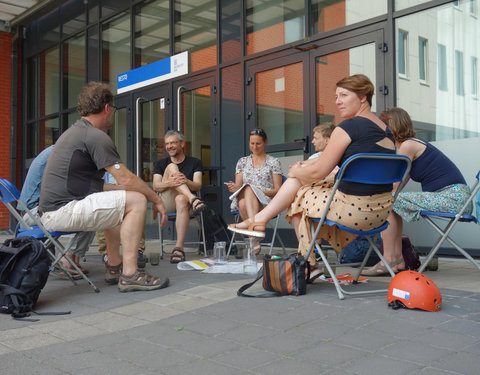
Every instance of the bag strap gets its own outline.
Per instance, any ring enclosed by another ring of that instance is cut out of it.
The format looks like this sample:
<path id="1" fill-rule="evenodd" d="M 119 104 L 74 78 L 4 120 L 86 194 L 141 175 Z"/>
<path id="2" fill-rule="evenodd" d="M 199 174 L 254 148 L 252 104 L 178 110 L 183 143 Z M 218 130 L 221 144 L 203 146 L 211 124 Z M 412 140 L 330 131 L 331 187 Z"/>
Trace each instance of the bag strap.
<path id="1" fill-rule="evenodd" d="M 39 319 L 27 318 L 30 316 L 30 312 L 21 312 L 20 308 L 22 305 L 18 297 L 20 297 L 28 302 L 30 298 L 20 290 L 5 284 L 0 284 L 0 296 L 4 297 L 9 296 L 14 306 L 14 310 L 11 314 L 12 318 L 16 320 L 26 321 L 33 322 L 39 321 Z M 41 313 L 31 310 L 31 313 L 41 316 L 44 315 L 64 315 L 71 314 L 71 311 L 59 312 L 41 312 Z"/>
<path id="2" fill-rule="evenodd" d="M 281 296 L 283 294 L 276 292 L 267 292 L 262 294 L 254 295 L 244 293 L 244 291 L 248 289 L 254 285 L 258 280 L 262 279 L 263 275 L 263 265 L 262 268 L 258 271 L 257 276 L 255 280 L 240 287 L 237 292 L 237 296 L 255 298 L 265 298 Z"/>

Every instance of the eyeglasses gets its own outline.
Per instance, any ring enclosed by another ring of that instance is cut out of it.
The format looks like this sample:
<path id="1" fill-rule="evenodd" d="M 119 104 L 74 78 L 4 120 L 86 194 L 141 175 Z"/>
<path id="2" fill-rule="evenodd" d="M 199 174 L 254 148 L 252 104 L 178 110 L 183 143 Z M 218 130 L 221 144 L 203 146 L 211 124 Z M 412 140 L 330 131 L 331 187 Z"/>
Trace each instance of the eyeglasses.
<path id="1" fill-rule="evenodd" d="M 115 105 L 110 105 L 110 106 L 113 110 L 114 114 L 118 109 Z"/>
<path id="2" fill-rule="evenodd" d="M 257 128 L 252 130 L 251 130 L 249 134 L 252 135 L 257 135 L 264 136 L 265 134 L 264 130 L 259 128 Z"/>
<path id="3" fill-rule="evenodd" d="M 174 145 L 180 142 L 179 139 L 178 141 L 174 141 L 168 142 L 165 143 L 165 147 L 166 145 L 167 147 L 171 145 Z"/>

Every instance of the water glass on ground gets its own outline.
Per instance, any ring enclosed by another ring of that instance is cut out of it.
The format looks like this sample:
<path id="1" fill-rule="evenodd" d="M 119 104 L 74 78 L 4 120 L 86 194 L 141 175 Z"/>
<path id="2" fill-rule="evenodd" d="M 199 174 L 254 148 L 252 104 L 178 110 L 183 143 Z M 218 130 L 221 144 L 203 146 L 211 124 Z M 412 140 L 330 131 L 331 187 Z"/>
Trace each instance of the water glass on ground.
<path id="1" fill-rule="evenodd" d="M 243 252 L 243 273 L 246 274 L 256 274 L 257 272 L 257 264 L 255 250 L 254 246 L 256 240 L 253 238 L 246 238 L 245 241 L 245 248 Z"/>
<path id="2" fill-rule="evenodd" d="M 227 260 L 225 251 L 226 243 L 225 241 L 214 242 L 214 248 L 215 264 L 226 264 Z"/>

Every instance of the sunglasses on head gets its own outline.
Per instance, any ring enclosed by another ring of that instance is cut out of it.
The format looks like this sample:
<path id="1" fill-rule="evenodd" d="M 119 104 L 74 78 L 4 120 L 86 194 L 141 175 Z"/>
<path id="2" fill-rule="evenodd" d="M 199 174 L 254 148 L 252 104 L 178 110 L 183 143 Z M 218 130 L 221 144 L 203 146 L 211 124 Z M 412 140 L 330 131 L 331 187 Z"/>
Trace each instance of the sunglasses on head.
<path id="1" fill-rule="evenodd" d="M 252 130 L 251 130 L 249 134 L 252 135 L 258 135 L 263 136 L 265 135 L 265 131 L 264 133 L 263 129 L 257 128 Z"/>

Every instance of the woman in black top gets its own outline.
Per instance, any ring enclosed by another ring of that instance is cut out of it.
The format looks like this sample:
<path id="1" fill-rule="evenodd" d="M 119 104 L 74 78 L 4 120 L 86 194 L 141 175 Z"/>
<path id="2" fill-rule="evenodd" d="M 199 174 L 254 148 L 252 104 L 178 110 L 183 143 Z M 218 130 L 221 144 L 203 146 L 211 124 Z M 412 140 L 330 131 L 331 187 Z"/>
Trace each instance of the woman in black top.
<path id="1" fill-rule="evenodd" d="M 350 156 L 357 153 L 396 153 L 392 134 L 384 123 L 371 112 L 371 102 L 375 87 L 365 75 L 359 74 L 343 78 L 336 85 L 335 102 L 342 118 L 346 119 L 336 127 L 325 150 L 315 163 L 309 164 L 298 162 L 291 167 L 287 179 L 271 202 L 263 210 L 253 217 L 241 223 L 228 227 L 233 231 L 247 235 L 261 237 L 265 236 L 265 226 L 266 222 L 291 205 L 286 217 L 293 222 L 299 242 L 299 252 L 303 254 L 307 251 L 311 236 L 308 224 L 308 217 L 321 217 L 326 199 L 330 195 L 334 177 L 331 173 L 335 166 L 340 165 Z M 366 190 L 363 185 L 347 183 L 341 185 L 326 217 L 349 226 L 359 222 L 358 228 L 367 230 L 377 226 L 387 218 L 392 208 L 392 185 L 382 186 L 376 191 Z M 319 236 L 328 241 L 338 252 L 357 236 L 325 225 L 321 230 Z M 380 208 L 371 209 L 370 202 L 381 203 Z M 309 260 L 311 265 L 317 264 L 312 251 Z M 355 205 L 352 210 L 352 201 Z"/>

